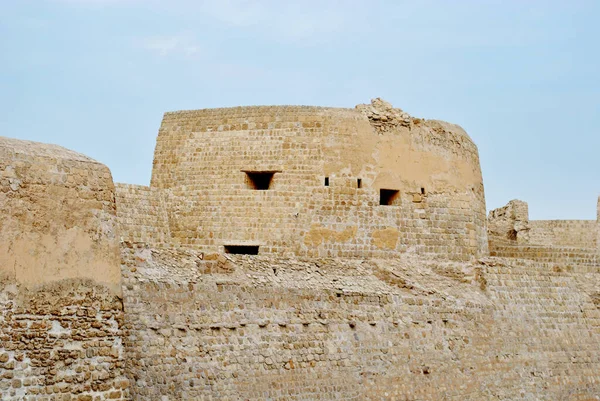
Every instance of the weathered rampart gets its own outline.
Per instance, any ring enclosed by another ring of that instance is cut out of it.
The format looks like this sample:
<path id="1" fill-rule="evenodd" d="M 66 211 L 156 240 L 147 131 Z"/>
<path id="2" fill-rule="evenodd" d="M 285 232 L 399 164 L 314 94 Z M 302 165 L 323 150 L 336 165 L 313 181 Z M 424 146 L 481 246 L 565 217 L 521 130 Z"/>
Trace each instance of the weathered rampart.
<path id="1" fill-rule="evenodd" d="M 108 168 L 83 155 L 55 146 L 0 137 L 0 168 L 2 183 L 0 195 L 0 213 L 3 217 L 0 226 L 0 272 L 26 288 L 30 288 L 64 279 L 89 279 L 105 286 L 116 294 L 120 294 L 119 245 L 116 233 L 116 209 L 114 201 L 114 185 Z"/>
<path id="2" fill-rule="evenodd" d="M 598 220 L 529 220 L 527 203 L 519 200 L 513 200 L 503 207 L 490 211 L 488 218 L 488 226 L 489 248 L 491 256 L 525 259 L 533 260 L 558 266 L 587 266 L 593 269 L 599 265 L 600 255 L 597 240 L 600 226 Z M 600 201 L 598 205 L 600 211 Z"/>
<path id="3" fill-rule="evenodd" d="M 490 255 L 505 258 L 512 258 L 534 260 L 552 266 L 549 268 L 555 268 L 560 269 L 565 268 L 570 270 L 575 266 L 581 267 L 584 266 L 589 268 L 589 271 L 600 272 L 600 255 L 596 250 L 592 249 L 543 245 L 530 245 L 516 244 L 508 242 L 494 241 L 490 241 Z"/>
<path id="4" fill-rule="evenodd" d="M 55 146 L 0 137 L 0 311 L 0 399 L 5 400 L 42 400 L 75 399 L 79 400 L 128 399 L 128 382 L 123 374 L 121 330 L 123 318 L 119 244 L 116 232 L 116 219 L 113 182 L 108 168 L 80 154 Z"/>
<path id="5" fill-rule="evenodd" d="M 534 262 L 490 258 L 476 264 L 454 263 L 411 257 L 383 260 L 331 259 L 294 259 L 263 256 L 206 256 L 193 251 L 154 250 L 143 248 L 123 248 L 123 269 L 125 288 L 127 370 L 132 380 L 133 399 L 159 399 L 167 394 L 171 399 L 269 400 L 516 400 L 598 400 L 600 364 L 600 316 L 597 273 L 558 271 Z"/>
<path id="6" fill-rule="evenodd" d="M 498 241 L 498 242 L 512 241 L 514 243 L 529 243 L 529 230 L 530 232 L 528 205 L 527 203 L 519 200 L 512 200 L 506 206 L 493 210 L 489 212 L 487 226 L 489 239 L 490 243 Z"/>
<path id="7" fill-rule="evenodd" d="M 529 239 L 530 243 L 534 244 L 592 249 L 597 249 L 598 224 L 597 220 L 531 220 L 529 223 Z"/>

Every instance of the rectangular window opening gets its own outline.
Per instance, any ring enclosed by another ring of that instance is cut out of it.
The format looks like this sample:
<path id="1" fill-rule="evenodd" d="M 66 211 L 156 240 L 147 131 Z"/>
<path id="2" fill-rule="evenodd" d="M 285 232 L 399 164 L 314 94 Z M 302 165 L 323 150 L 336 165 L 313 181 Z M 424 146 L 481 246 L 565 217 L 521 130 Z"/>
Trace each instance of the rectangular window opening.
<path id="1" fill-rule="evenodd" d="M 324 186 L 329 186 L 329 177 L 325 177 L 324 184 Z"/>
<path id="2" fill-rule="evenodd" d="M 246 173 L 247 179 L 246 181 L 249 189 L 260 190 L 269 190 L 275 173 L 274 171 L 243 171 Z"/>
<path id="3" fill-rule="evenodd" d="M 363 179 L 359 178 L 357 180 L 357 188 L 359 188 L 359 190 L 362 186 L 362 180 Z"/>
<path id="4" fill-rule="evenodd" d="M 421 187 L 421 194 L 425 195 L 425 188 L 423 187 Z"/>
<path id="5" fill-rule="evenodd" d="M 400 195 L 399 197 L 400 193 L 399 190 L 389 189 L 380 189 L 380 205 L 399 205 Z"/>
<path id="6" fill-rule="evenodd" d="M 257 244 L 256 246 L 252 245 L 225 245 L 224 248 L 225 249 L 225 253 L 232 254 L 258 255 L 259 250 L 259 246 Z"/>

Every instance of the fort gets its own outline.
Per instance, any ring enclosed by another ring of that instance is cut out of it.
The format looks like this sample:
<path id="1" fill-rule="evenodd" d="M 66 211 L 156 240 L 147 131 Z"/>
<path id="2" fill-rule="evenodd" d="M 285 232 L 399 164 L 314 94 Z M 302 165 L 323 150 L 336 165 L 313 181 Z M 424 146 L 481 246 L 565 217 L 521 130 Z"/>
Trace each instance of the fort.
<path id="1" fill-rule="evenodd" d="M 295 106 L 263 106 L 166 112 L 158 133 L 150 186 L 114 183 L 108 168 L 84 155 L 56 146 L 0 137 L 0 398 L 4 400 L 280 400 L 600 400 L 600 230 L 598 220 L 529 221 L 528 204 L 516 199 L 486 215 L 485 197 L 477 147 L 461 127 L 446 122 L 416 118 L 380 99 L 350 109 Z"/>

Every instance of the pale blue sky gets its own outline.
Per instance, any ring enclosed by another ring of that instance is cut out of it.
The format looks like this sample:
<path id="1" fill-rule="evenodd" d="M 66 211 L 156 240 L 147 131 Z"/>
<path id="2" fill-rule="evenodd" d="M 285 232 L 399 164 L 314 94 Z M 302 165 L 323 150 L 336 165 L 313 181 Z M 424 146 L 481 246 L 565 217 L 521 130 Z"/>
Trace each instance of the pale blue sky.
<path id="1" fill-rule="evenodd" d="M 529 202 L 531 219 L 595 219 L 600 183 L 600 1 L 457 0 L 453 1 L 361 1 L 305 0 L 301 1 L 83 0 L 0 0 L 0 135 L 58 144 L 88 155 L 110 166 L 116 182 L 149 184 L 155 140 L 163 111 L 258 104 L 297 104 L 351 107 L 379 96 L 417 117 L 442 119 L 462 125 L 479 146 L 488 209 L 499 207 L 515 197 Z"/>

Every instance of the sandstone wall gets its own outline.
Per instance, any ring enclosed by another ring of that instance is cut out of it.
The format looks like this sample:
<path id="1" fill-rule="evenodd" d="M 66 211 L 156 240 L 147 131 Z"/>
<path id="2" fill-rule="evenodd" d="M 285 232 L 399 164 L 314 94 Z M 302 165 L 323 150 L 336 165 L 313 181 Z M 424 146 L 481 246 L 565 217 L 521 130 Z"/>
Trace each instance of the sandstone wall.
<path id="1" fill-rule="evenodd" d="M 529 243 L 529 236 L 530 226 L 528 208 L 528 203 L 518 200 L 511 200 L 506 206 L 490 211 L 488 217 L 487 225 L 489 241 L 512 241 L 518 243 Z"/>
<path id="2" fill-rule="evenodd" d="M 512 200 L 506 206 L 490 211 L 488 218 L 488 236 L 490 244 L 490 252 L 497 255 L 519 254 L 523 256 L 528 254 L 529 258 L 538 254 L 545 254 L 541 260 L 547 261 L 559 258 L 569 258 L 569 254 L 576 253 L 598 253 L 599 220 L 529 220 L 528 207 L 527 203 L 519 200 Z"/>
<path id="3" fill-rule="evenodd" d="M 597 229 L 597 234 L 596 243 L 597 247 L 596 248 L 599 253 L 600 253 L 600 197 L 599 195 L 597 206 L 597 220 L 598 224 Z"/>
<path id="4" fill-rule="evenodd" d="M 596 220 L 533 220 L 529 222 L 529 243 L 535 244 L 564 247 L 574 247 L 590 249 L 597 249 L 598 223 Z"/>
<path id="5" fill-rule="evenodd" d="M 120 294 L 119 248 L 116 233 L 114 190 L 111 174 L 107 167 L 85 156 L 57 146 L 0 137 L 0 177 L 1 181 L 0 202 L 0 271 L 18 283 L 30 289 L 48 282 L 71 278 L 92 280 L 105 286 L 116 294 Z"/>
<path id="6" fill-rule="evenodd" d="M 116 183 L 116 201 L 119 230 L 121 240 L 136 243 L 140 242 L 148 244 L 155 247 L 160 247 L 169 244 L 171 239 L 165 198 L 168 195 L 162 190 L 139 185 L 124 184 Z"/>
<path id="7" fill-rule="evenodd" d="M 341 109 L 310 107 L 245 107 L 175 112 L 165 114 L 158 136 L 151 187 L 171 190 L 172 197 L 168 203 L 171 236 L 175 244 L 200 248 L 208 252 L 223 251 L 225 245 L 259 245 L 261 253 L 295 254 L 309 256 L 374 257 L 392 257 L 401 252 L 444 255 L 454 259 L 467 259 L 487 254 L 484 195 L 477 148 L 461 128 L 447 123 L 415 119 L 381 102 L 354 109 Z M 248 172 L 270 172 L 273 176 L 269 190 L 254 190 Z M 398 190 L 390 205 L 380 205 L 380 189 Z"/>
<path id="8" fill-rule="evenodd" d="M 568 247 L 519 244 L 515 244 L 497 241 L 490 241 L 490 255 L 505 258 L 515 258 L 533 260 L 550 265 L 557 268 L 565 267 L 571 269 L 578 266 L 578 272 L 583 267 L 587 267 L 589 271 L 600 271 L 600 254 L 594 249 L 578 248 Z"/>
<path id="9" fill-rule="evenodd" d="M 127 336 L 125 343 L 133 400 L 168 398 L 172 400 L 203 399 L 236 400 L 242 399 L 299 400 L 543 400 L 588 401 L 600 399 L 600 354 L 596 351 L 600 340 L 600 300 L 597 293 L 599 274 L 550 269 L 538 263 L 490 258 L 479 264 L 461 264 L 405 257 L 389 260 L 292 259 L 239 256 L 200 259 L 198 252 L 127 248 L 123 250 Z"/>
<path id="10" fill-rule="evenodd" d="M 55 146 L 0 137 L 0 273 L 0 399 L 5 400 L 82 400 L 128 399 L 128 382 L 123 373 L 121 278 L 114 198 L 114 188 L 109 170 L 104 166 L 80 154 Z"/>
<path id="11" fill-rule="evenodd" d="M 59 282 L 45 285 L 34 291 L 27 291 L 11 282 L 1 281 L 0 286 L 0 310 L 2 314 L 0 321 L 0 399 L 8 401 L 43 401 L 66 400 L 91 401 L 130 399 L 128 393 L 129 382 L 124 373 L 123 347 L 122 340 L 123 312 L 121 300 L 103 286 L 99 286 L 90 281 L 64 280 Z"/>

